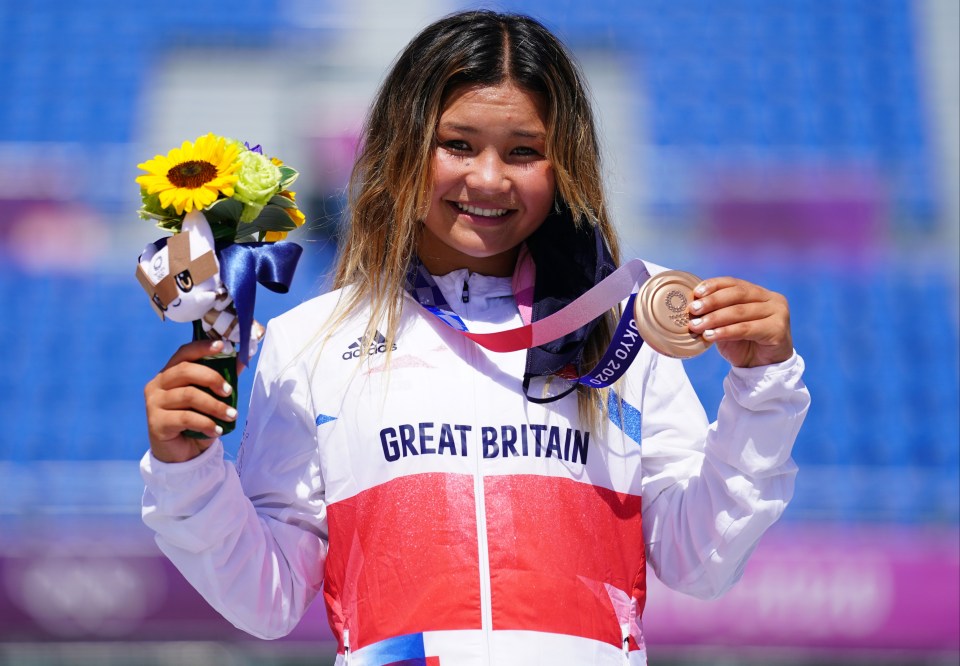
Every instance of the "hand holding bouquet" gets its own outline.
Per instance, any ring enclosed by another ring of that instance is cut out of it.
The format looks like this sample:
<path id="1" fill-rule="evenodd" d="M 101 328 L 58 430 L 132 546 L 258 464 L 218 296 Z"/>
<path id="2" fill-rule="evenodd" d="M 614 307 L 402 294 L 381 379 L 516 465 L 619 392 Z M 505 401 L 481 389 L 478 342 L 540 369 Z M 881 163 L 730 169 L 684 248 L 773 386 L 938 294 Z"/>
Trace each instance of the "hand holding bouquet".
<path id="1" fill-rule="evenodd" d="M 209 134 L 137 166 L 147 173 L 135 179 L 141 188 L 140 218 L 156 220 L 158 226 L 172 234 L 146 246 L 140 256 L 136 275 L 161 319 L 193 323 L 195 339 L 224 340 L 223 354 L 203 360 L 216 369 L 236 388 L 236 362 L 246 365 L 254 354 L 265 329 L 252 318 L 257 282 L 278 293 L 287 292 L 302 249 L 297 244 L 285 241 L 288 232 L 302 225 L 304 218 L 289 187 L 299 174 L 276 158 L 266 157 L 260 147 Z M 237 390 L 233 391 L 230 399 L 235 407 Z"/>

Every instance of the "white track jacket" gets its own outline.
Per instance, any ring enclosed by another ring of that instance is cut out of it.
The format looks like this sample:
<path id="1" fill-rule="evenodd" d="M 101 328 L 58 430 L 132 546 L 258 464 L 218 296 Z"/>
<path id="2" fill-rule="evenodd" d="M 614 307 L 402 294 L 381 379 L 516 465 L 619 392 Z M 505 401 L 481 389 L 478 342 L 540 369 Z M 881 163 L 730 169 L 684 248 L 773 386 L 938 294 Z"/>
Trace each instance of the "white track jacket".
<path id="1" fill-rule="evenodd" d="M 729 371 L 717 421 L 709 423 L 680 363 L 644 347 L 623 380 L 609 422 L 590 430 L 579 421 L 575 394 L 543 406 L 524 399 L 521 385 L 526 353 L 489 353 L 407 299 L 388 371 L 384 341 L 362 344 L 367 312 L 358 313 L 327 336 L 319 332 L 340 297 L 334 291 L 305 303 L 270 322 L 257 368 L 246 427 L 236 464 L 226 461 L 219 441 L 192 461 L 167 465 L 146 454 L 141 465 L 146 485 L 142 515 L 164 553 L 207 600 L 238 628 L 267 639 L 289 633 L 317 595 L 322 594 L 339 648 L 338 665 L 452 666 L 615 665 L 647 663 L 642 621 L 647 563 L 666 585 L 701 598 L 717 597 L 736 581 L 763 532 L 778 519 L 792 494 L 796 468 L 789 453 L 809 403 L 799 355 L 777 365 Z M 521 326 L 509 280 L 459 271 L 436 279 L 443 293 L 472 331 L 485 332 Z M 461 301 L 467 279 L 469 302 Z"/>

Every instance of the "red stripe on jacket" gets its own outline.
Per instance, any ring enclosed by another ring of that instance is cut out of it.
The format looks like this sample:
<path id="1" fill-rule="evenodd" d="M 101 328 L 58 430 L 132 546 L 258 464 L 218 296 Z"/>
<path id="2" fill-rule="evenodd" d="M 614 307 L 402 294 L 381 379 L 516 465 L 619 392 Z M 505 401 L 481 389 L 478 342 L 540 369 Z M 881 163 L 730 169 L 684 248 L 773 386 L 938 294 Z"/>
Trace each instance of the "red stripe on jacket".
<path id="1" fill-rule="evenodd" d="M 645 602 L 645 555 L 640 512 L 641 498 L 567 479 L 525 475 L 489 477 L 484 479 L 491 577 L 493 629 L 530 630 L 585 637 L 621 646 L 620 623 L 604 584 L 608 584 L 637 600 L 639 618 Z"/>
<path id="2" fill-rule="evenodd" d="M 326 563 L 324 594 L 332 630 L 342 644 L 344 623 L 349 630 L 352 650 L 395 636 L 432 631 L 481 629 L 481 608 L 474 480 L 469 474 L 427 473 L 398 478 L 328 506 L 329 548 Z M 594 639 L 620 646 L 620 624 L 604 584 L 609 584 L 637 600 L 639 617 L 645 601 L 645 562 L 639 498 L 568 479 L 534 475 L 485 476 L 484 493 L 489 558 L 493 629 L 541 631 Z"/>

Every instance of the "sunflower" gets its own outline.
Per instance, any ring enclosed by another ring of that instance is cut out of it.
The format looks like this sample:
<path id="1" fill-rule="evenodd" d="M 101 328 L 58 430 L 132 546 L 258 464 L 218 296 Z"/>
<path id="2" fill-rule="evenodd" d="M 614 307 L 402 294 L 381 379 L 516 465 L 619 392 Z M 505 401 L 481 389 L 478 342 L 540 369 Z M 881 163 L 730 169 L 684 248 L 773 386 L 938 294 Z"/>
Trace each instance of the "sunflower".
<path id="1" fill-rule="evenodd" d="M 240 163 L 238 159 L 242 146 L 210 133 L 200 137 L 194 142 L 184 141 L 181 147 L 172 149 L 166 156 L 158 155 L 150 160 L 137 166 L 148 173 L 135 179 L 149 195 L 158 195 L 161 206 L 165 208 L 172 206 L 178 214 L 203 209 L 217 200 L 219 196 L 232 197 Z"/>

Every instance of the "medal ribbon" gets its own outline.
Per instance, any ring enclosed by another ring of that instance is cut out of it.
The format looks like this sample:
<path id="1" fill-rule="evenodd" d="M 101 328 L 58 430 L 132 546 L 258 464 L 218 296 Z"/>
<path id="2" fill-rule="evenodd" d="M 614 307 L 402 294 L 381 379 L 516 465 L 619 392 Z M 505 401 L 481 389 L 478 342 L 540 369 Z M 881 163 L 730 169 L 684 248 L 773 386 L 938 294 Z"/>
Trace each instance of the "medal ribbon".
<path id="1" fill-rule="evenodd" d="M 650 277 L 645 265 L 640 259 L 634 259 L 617 269 L 589 290 L 560 310 L 540 320 L 512 329 L 488 333 L 471 333 L 461 318 L 452 311 L 432 277 L 419 261 L 412 264 L 407 277 L 407 290 L 418 303 L 444 323 L 485 348 L 497 352 L 511 352 L 538 346 L 557 339 L 589 323 L 628 298 L 624 312 L 615 330 L 610 344 L 601 359 L 592 370 L 572 380 L 596 388 L 609 387 L 624 373 L 636 356 L 643 342 L 634 319 L 634 304 L 636 288 Z"/>

